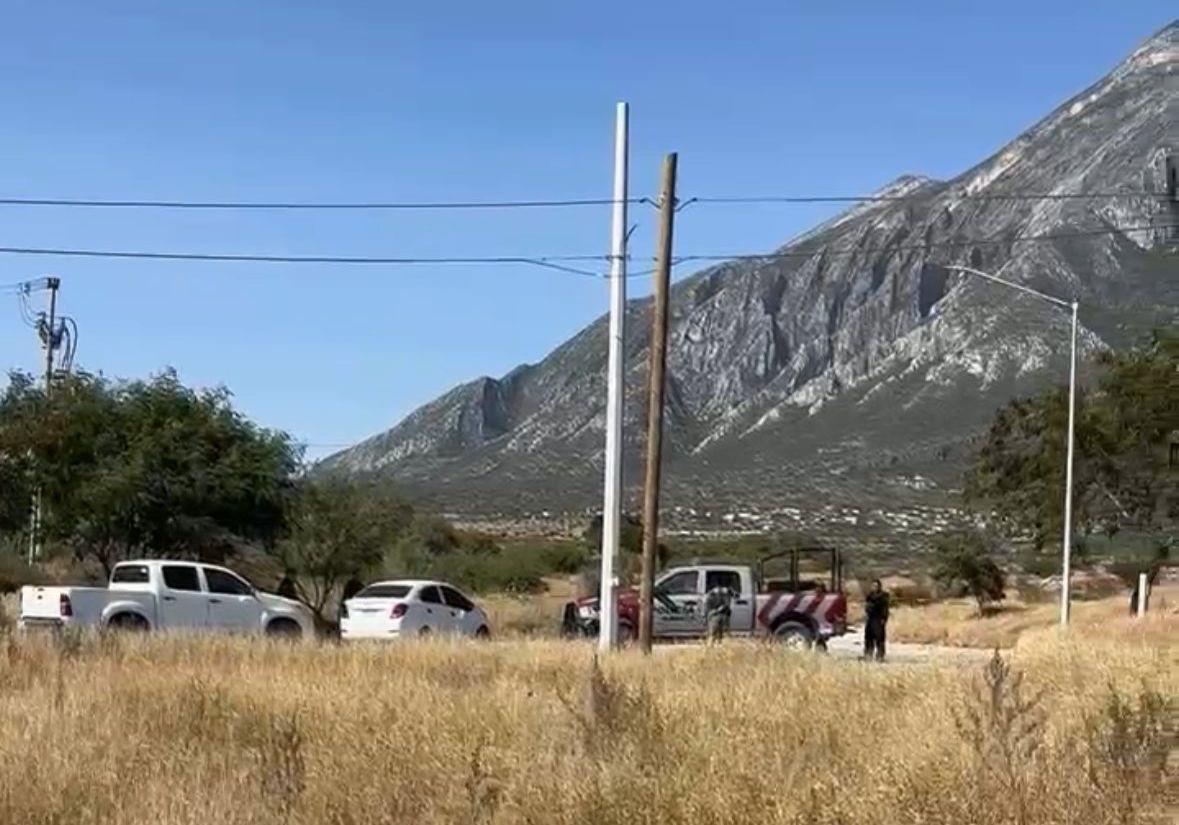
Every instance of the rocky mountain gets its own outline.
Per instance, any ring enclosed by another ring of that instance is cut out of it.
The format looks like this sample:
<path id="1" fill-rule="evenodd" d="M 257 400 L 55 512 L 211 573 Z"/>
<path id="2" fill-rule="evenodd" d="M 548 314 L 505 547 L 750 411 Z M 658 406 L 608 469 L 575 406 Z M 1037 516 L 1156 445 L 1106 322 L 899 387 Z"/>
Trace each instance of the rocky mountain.
<path id="1" fill-rule="evenodd" d="M 991 157 L 949 181 L 903 176 L 866 202 L 796 238 L 772 254 L 720 263 L 677 282 L 672 289 L 666 465 L 668 514 L 676 522 L 875 529 L 933 530 L 955 518 L 949 493 L 962 475 L 971 442 L 1005 400 L 1066 379 L 1069 325 L 1067 310 L 947 269 L 949 263 L 978 267 L 1048 293 L 1079 300 L 1084 349 L 1126 345 L 1174 315 L 1179 304 L 1179 205 L 1166 199 L 1166 157 L 1179 157 L 1179 25 L 1177 21 L 1155 35 L 1104 78 L 1068 101 Z M 599 504 L 602 467 L 607 321 L 601 317 L 537 363 L 461 385 L 412 413 L 393 428 L 323 461 L 324 472 L 386 474 L 456 514 L 573 512 Z M 639 299 L 628 304 L 626 479 L 632 494 L 640 483 L 650 302 Z M 1095 195 L 1091 198 L 1004 198 L 1011 193 Z"/>

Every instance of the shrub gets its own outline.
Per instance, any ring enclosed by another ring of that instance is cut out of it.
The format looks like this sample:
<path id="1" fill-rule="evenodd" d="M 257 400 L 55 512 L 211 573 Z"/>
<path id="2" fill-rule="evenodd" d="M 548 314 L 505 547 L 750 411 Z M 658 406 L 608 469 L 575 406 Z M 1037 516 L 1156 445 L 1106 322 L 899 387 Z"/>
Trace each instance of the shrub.
<path id="1" fill-rule="evenodd" d="M 0 594 L 17 591 L 21 586 L 33 584 L 41 584 L 46 581 L 45 577 L 38 569 L 31 566 L 17 555 L 10 553 L 0 553 Z"/>
<path id="2" fill-rule="evenodd" d="M 940 537 L 935 541 L 936 559 L 933 577 L 942 586 L 968 593 L 978 602 L 980 614 L 988 603 L 1003 600 L 1005 596 L 1006 575 L 993 558 L 994 544 L 989 538 L 979 532 L 962 532 Z"/>

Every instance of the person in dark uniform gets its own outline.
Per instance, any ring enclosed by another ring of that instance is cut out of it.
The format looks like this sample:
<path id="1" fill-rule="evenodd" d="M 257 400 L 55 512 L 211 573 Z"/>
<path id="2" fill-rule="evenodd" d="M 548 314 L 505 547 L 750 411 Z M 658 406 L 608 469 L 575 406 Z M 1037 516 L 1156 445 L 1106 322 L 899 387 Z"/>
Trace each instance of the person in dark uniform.
<path id="1" fill-rule="evenodd" d="M 352 598 L 364 589 L 364 584 L 359 578 L 358 572 L 353 572 L 349 579 L 344 584 L 339 603 L 337 615 L 337 628 L 339 623 L 339 617 L 343 615 L 345 602 Z"/>
<path id="2" fill-rule="evenodd" d="M 358 573 L 353 573 L 344 585 L 341 597 L 341 604 L 346 601 L 352 598 L 364 588 L 364 584 L 359 578 Z"/>
<path id="3" fill-rule="evenodd" d="M 278 584 L 276 590 L 277 595 L 287 599 L 298 600 L 298 595 L 297 590 L 290 571 L 286 571 Z"/>
<path id="4" fill-rule="evenodd" d="M 878 579 L 873 582 L 872 590 L 867 594 L 865 609 L 864 658 L 881 661 L 885 658 L 886 648 L 886 627 L 889 616 L 889 594 L 883 589 L 881 581 Z"/>

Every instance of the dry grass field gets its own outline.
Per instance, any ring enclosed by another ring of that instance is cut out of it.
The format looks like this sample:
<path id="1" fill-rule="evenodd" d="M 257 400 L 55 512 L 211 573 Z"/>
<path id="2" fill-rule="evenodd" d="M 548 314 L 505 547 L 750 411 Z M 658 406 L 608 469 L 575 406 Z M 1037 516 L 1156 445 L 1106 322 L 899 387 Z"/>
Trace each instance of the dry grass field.
<path id="1" fill-rule="evenodd" d="M 893 609 L 889 624 L 889 637 L 901 641 L 964 647 L 1010 648 L 1037 631 L 1055 628 L 1059 621 L 1059 603 L 1055 600 L 1031 604 L 1015 600 L 980 618 L 975 602 L 967 600 L 953 600 L 917 607 L 898 607 Z M 1169 643 L 1179 650 L 1179 586 L 1158 587 L 1152 596 L 1150 613 L 1145 621 L 1128 621 L 1129 595 L 1091 601 L 1076 601 L 1072 605 L 1071 622 L 1077 632 L 1091 636 L 1116 635 L 1130 641 L 1137 639 L 1162 646 Z M 853 620 L 858 620 L 861 614 L 853 611 Z"/>
<path id="2" fill-rule="evenodd" d="M 894 608 L 889 623 L 889 637 L 897 640 L 960 647 L 1011 648 L 1031 634 L 1056 627 L 1060 619 L 1060 604 L 1053 599 L 1036 603 L 1027 603 L 1014 599 L 982 617 L 974 601 L 960 600 L 937 602 L 927 606 Z M 1129 595 L 1119 595 L 1106 599 L 1073 602 L 1072 624 L 1076 632 L 1089 636 L 1116 636 L 1127 641 L 1139 641 L 1161 646 L 1172 645 L 1179 651 L 1179 584 L 1156 587 L 1151 597 L 1151 611 L 1146 621 L 1124 621 L 1129 614 Z M 858 619 L 860 614 L 852 610 L 852 618 Z"/>
<path id="3" fill-rule="evenodd" d="M 1179 648 L 1142 634 L 1059 638 L 1049 631 L 1028 638 L 989 671 L 952 665 L 864 665 L 741 642 L 646 660 L 631 652 L 610 657 L 595 669 L 589 644 L 518 640 L 486 644 L 434 642 L 387 646 L 283 645 L 231 638 L 0 638 L 0 824 L 218 823 L 694 823 L 1155 823 L 1178 789 L 1164 765 L 1175 743 L 1174 704 L 1179 693 Z"/>

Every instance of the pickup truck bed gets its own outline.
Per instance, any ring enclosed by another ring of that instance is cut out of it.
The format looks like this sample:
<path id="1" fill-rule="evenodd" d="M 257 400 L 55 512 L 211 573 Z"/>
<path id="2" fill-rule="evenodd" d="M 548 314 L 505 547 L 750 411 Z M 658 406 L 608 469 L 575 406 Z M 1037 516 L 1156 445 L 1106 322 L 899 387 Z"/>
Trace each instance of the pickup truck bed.
<path id="1" fill-rule="evenodd" d="M 24 587 L 21 593 L 21 624 L 26 627 L 73 625 L 99 627 L 105 627 L 113 616 L 128 613 L 139 615 L 151 626 L 156 626 L 157 622 L 155 595 L 153 593 L 93 587 Z"/>

